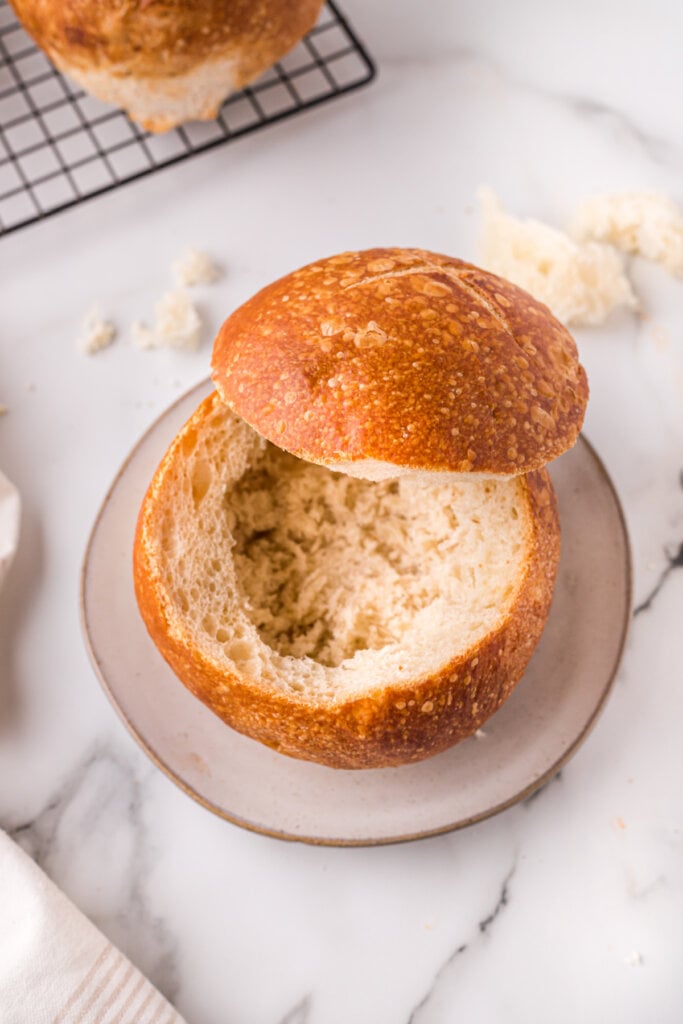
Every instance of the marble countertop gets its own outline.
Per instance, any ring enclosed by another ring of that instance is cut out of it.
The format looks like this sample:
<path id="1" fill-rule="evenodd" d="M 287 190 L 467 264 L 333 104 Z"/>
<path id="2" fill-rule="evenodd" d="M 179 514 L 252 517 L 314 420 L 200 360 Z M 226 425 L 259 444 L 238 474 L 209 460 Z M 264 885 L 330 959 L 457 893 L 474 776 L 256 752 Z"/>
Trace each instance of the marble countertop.
<path id="1" fill-rule="evenodd" d="M 680 726 L 683 709 L 683 282 L 638 258 L 630 268 L 645 314 L 616 313 L 605 326 L 575 332 L 592 390 L 585 431 L 608 467 L 624 505 L 634 556 L 635 616 L 614 692 L 589 739 L 557 777 L 533 799 L 469 829 L 404 845 L 354 849 L 318 848 L 255 835 L 210 815 L 159 772 L 124 730 L 96 681 L 81 638 L 78 605 L 79 571 L 88 534 L 104 493 L 134 441 L 172 400 L 207 374 L 212 333 L 229 311 L 267 281 L 322 254 L 380 244 L 406 244 L 477 258 L 476 187 L 487 182 L 511 211 L 562 225 L 579 200 L 599 191 L 657 187 L 683 202 L 683 139 L 681 123 L 683 8 L 671 2 L 585 3 L 439 1 L 402 6 L 346 0 L 343 8 L 377 60 L 380 76 L 365 89 L 165 171 L 0 240 L 0 399 L 10 410 L 0 421 L 0 467 L 23 492 L 24 516 L 20 550 L 0 600 L 0 825 L 9 831 L 68 895 L 162 990 L 191 1024 L 447 1024 L 460 1018 L 484 1022 L 602 1022 L 672 1024 L 683 1019 L 683 833 Z M 149 313 L 169 281 L 169 265 L 188 244 L 210 251 L 226 269 L 223 281 L 198 293 L 206 331 L 198 353 L 139 352 L 123 337 L 108 350 L 88 359 L 74 346 L 83 314 L 95 298 L 122 327 Z"/>

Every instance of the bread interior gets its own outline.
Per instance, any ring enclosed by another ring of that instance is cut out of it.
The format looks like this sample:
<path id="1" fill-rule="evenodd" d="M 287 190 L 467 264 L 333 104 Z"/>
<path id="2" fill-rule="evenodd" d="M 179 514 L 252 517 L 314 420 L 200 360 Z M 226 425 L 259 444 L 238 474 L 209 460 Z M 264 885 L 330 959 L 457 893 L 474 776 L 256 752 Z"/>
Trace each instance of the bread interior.
<path id="1" fill-rule="evenodd" d="M 252 679 L 329 698 L 369 690 L 390 680 L 413 679 L 439 668 L 482 638 L 504 619 L 523 581 L 533 531 L 524 480 L 480 480 L 431 484 L 403 479 L 376 483 L 350 477 L 299 460 L 268 443 L 214 399 L 203 416 L 193 418 L 177 440 L 174 457 L 167 460 L 155 498 L 160 513 L 148 538 L 160 567 L 171 627 L 186 635 L 213 662 Z"/>

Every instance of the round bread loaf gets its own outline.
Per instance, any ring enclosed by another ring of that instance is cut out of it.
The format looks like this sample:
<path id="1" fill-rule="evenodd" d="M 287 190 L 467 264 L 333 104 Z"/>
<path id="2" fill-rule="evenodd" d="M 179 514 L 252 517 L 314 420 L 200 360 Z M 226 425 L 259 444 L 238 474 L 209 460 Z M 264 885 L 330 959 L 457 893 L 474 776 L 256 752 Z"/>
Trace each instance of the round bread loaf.
<path id="1" fill-rule="evenodd" d="M 134 580 L 140 611 L 155 644 L 183 683 L 231 727 L 285 754 L 339 768 L 369 768 L 404 764 L 429 757 L 472 734 L 503 702 L 521 676 L 539 638 L 549 610 L 559 552 L 559 531 L 554 493 L 545 469 L 501 480 L 465 474 L 450 479 L 365 481 L 303 461 L 272 445 L 226 407 L 215 391 L 203 402 L 173 442 L 154 477 L 140 511 L 134 547 Z"/>
<path id="2" fill-rule="evenodd" d="M 188 120 L 214 118 L 228 93 L 251 82 L 299 41 L 315 22 L 323 0 L 204 0 L 200 3 L 186 3 L 181 0 L 114 0 L 108 4 L 91 0 L 9 0 L 28 32 L 59 68 L 94 96 L 124 108 L 132 118 L 150 131 L 164 131 Z"/>
<path id="3" fill-rule="evenodd" d="M 265 438 L 299 457 L 351 474 L 377 480 L 405 473 L 460 473 L 509 476 L 536 470 L 573 445 L 580 431 L 588 395 L 587 381 L 571 336 L 543 305 L 511 283 L 454 258 L 415 249 L 374 249 L 347 253 L 313 263 L 264 288 L 229 317 L 216 338 L 212 363 L 214 384 L 225 402 Z"/>

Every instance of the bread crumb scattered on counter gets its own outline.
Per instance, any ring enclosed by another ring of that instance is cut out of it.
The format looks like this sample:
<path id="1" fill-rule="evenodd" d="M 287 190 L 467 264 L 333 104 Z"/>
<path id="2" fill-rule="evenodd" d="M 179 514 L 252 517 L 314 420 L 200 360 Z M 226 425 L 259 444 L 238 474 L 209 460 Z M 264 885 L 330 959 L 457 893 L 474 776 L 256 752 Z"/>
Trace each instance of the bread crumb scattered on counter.
<path id="1" fill-rule="evenodd" d="M 116 337 L 117 331 L 113 323 L 104 318 L 98 305 L 94 304 L 87 312 L 82 322 L 82 332 L 77 341 L 80 351 L 85 354 L 92 355 L 97 353 L 112 344 Z"/>
<path id="2" fill-rule="evenodd" d="M 9 412 L 9 408 L 7 406 L 0 402 L 0 416 L 4 416 L 5 415 Z"/>
<path id="3" fill-rule="evenodd" d="M 171 269 L 177 284 L 186 287 L 212 284 L 220 278 L 221 274 L 218 267 L 206 252 L 191 248 L 184 253 L 180 258 L 173 263 Z"/>
<path id="4" fill-rule="evenodd" d="M 494 192 L 489 187 L 480 187 L 477 191 L 483 222 L 480 262 L 484 268 L 509 280 L 528 291 L 538 300 L 546 304 L 557 318 L 566 324 L 593 325 L 602 323 L 613 309 L 619 306 L 636 309 L 639 303 L 625 274 L 622 258 L 614 248 L 596 241 L 579 243 L 563 232 L 534 219 L 519 219 L 505 212 Z"/>
<path id="5" fill-rule="evenodd" d="M 480 728 L 475 731 L 473 735 L 477 740 L 481 740 L 486 738 L 488 734 L 484 730 Z"/>
<path id="6" fill-rule="evenodd" d="M 661 264 L 674 276 L 683 276 L 683 212 L 671 198 L 659 192 L 645 191 L 626 191 L 613 194 L 600 194 L 583 201 L 578 209 L 573 226 L 573 233 L 578 240 L 595 240 L 608 243 L 628 253 L 637 254 Z"/>
<path id="7" fill-rule="evenodd" d="M 644 962 L 643 955 L 639 952 L 634 950 L 625 957 L 625 963 L 630 966 L 642 966 Z"/>
<path id="8" fill-rule="evenodd" d="M 141 348 L 150 349 L 165 346 L 187 351 L 195 351 L 199 344 L 201 329 L 201 319 L 186 290 L 179 287 L 164 294 L 155 307 L 155 323 L 152 329 L 139 320 L 132 325 L 131 331 L 134 342 Z"/>

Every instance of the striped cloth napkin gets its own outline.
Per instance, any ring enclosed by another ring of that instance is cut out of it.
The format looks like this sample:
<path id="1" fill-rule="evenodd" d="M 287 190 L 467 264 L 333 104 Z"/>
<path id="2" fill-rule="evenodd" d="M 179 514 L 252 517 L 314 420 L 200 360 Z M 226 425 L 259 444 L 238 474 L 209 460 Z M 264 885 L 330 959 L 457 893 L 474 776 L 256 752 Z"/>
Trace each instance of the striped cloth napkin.
<path id="1" fill-rule="evenodd" d="M 183 1020 L 162 996 L 45 875 L 20 847 L 0 831 L 0 1019 L 3 1024 L 184 1024 Z"/>

